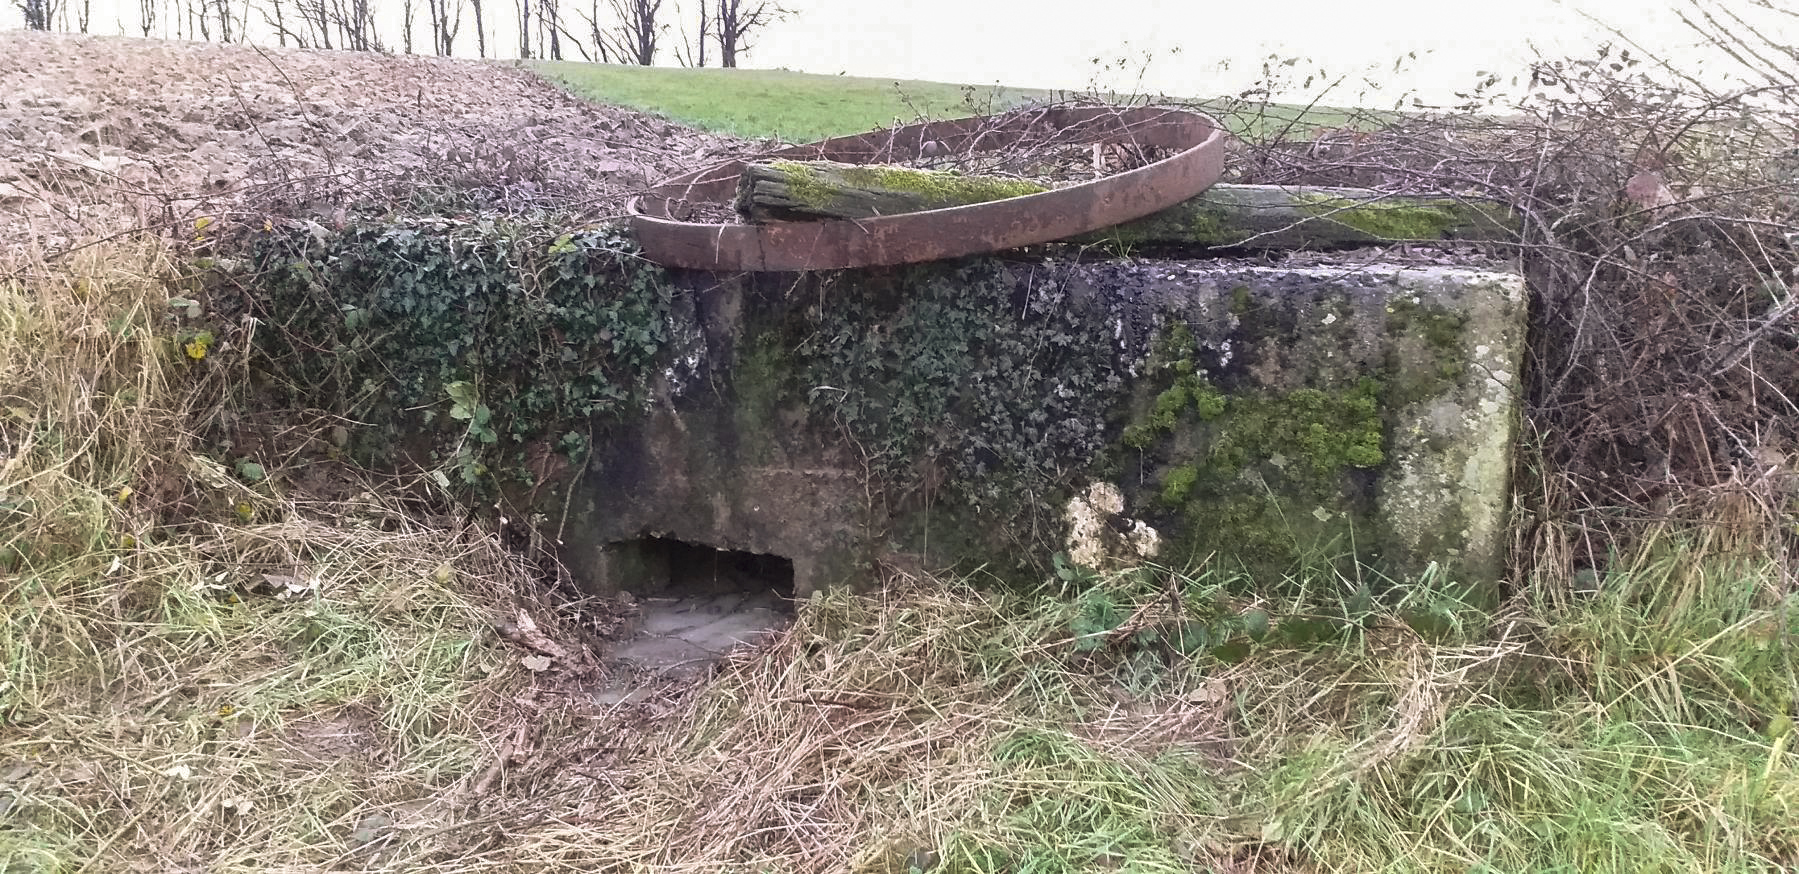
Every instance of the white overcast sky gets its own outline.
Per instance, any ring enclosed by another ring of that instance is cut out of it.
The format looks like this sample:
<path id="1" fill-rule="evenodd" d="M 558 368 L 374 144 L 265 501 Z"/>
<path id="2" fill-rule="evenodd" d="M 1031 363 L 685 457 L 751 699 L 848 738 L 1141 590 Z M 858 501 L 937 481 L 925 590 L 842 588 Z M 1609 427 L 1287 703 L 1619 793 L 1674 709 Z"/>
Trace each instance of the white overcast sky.
<path id="1" fill-rule="evenodd" d="M 1400 91 L 1411 90 L 1441 102 L 1481 71 L 1522 72 L 1535 51 L 1550 56 L 1583 54 L 1608 35 L 1582 13 L 1615 27 L 1654 51 L 1691 59 L 1696 38 L 1674 13 L 1718 0 L 1244 0 L 1237 2 L 1156 0 L 782 0 L 796 14 L 764 33 L 745 66 L 778 67 L 821 73 L 1076 89 L 1096 84 L 1114 90 L 1144 90 L 1186 97 L 1237 92 L 1255 82 L 1264 56 L 1304 56 L 1333 77 L 1375 70 L 1387 102 Z M 1721 0 L 1769 27 L 1788 44 L 1799 43 L 1799 19 L 1756 7 L 1757 3 L 1796 4 L 1799 0 Z M 136 21 L 136 0 L 94 0 L 93 31 L 112 34 Z M 490 43 L 514 55 L 513 0 L 488 0 Z M 378 0 L 388 41 L 398 44 L 397 0 Z M 1355 103 L 1363 87 L 1357 82 L 1332 95 L 1329 103 Z M 474 54 L 472 24 L 465 20 L 458 54 Z M 0 9 L 9 28 L 21 22 L 10 1 Z M 1394 75 L 1393 62 L 1410 51 L 1420 57 Z M 1124 70 L 1094 65 L 1128 57 Z M 666 0 L 665 8 L 691 4 L 695 0 Z M 563 0 L 567 9 L 586 0 Z"/>

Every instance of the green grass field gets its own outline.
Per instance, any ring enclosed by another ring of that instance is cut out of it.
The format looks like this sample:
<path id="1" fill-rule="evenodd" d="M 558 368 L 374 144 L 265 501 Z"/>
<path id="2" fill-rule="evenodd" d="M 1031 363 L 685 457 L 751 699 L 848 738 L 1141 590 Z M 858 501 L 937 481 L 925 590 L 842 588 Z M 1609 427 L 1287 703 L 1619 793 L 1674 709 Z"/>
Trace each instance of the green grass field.
<path id="1" fill-rule="evenodd" d="M 1050 97 L 1051 92 L 995 86 L 964 86 L 935 82 L 821 75 L 775 70 L 646 67 L 572 62 L 540 62 L 531 68 L 588 98 L 657 114 L 697 127 L 748 138 L 777 136 L 788 141 L 803 142 L 930 118 L 946 118 L 1007 109 L 1026 101 Z"/>
<path id="2" fill-rule="evenodd" d="M 813 74 L 774 70 L 645 67 L 563 61 L 531 63 L 531 69 L 588 99 L 653 113 L 702 129 L 753 139 L 776 137 L 788 142 L 806 142 L 926 119 L 950 118 L 1001 111 L 1032 101 L 1063 99 L 1074 95 L 1044 90 Z M 1175 99 L 1215 114 L 1233 133 L 1250 137 L 1277 130 L 1348 127 L 1380 115 L 1324 106 L 1306 107 L 1284 104 L 1238 104 L 1226 101 Z M 1101 94 L 1096 97 L 1115 102 L 1143 100 L 1129 95 Z"/>

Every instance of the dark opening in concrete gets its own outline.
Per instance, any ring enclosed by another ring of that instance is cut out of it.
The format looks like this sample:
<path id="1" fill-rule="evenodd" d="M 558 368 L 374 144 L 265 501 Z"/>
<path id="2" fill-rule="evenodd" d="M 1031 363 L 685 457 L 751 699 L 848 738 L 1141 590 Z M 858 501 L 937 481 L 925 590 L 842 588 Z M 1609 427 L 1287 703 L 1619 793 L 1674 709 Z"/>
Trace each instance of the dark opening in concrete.
<path id="1" fill-rule="evenodd" d="M 611 544 L 607 549 L 617 588 L 637 597 L 637 613 L 632 626 L 611 656 L 616 664 L 638 672 L 665 677 L 690 678 L 702 675 L 713 662 L 735 647 L 758 642 L 787 626 L 793 616 L 794 562 L 780 556 L 714 548 L 670 538 L 657 537 Z"/>
<path id="2" fill-rule="evenodd" d="M 785 603 L 794 597 L 794 566 L 792 561 L 782 556 L 716 548 L 671 538 L 651 537 L 611 545 L 609 550 L 613 555 L 618 587 L 638 597 L 677 598 L 703 597 L 719 595 L 772 593 Z"/>

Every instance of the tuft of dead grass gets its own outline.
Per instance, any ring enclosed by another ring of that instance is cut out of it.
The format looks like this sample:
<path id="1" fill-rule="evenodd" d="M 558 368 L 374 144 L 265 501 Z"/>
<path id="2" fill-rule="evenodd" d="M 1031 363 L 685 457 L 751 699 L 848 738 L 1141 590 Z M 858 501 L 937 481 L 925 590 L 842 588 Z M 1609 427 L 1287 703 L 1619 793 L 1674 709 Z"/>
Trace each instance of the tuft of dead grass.
<path id="1" fill-rule="evenodd" d="M 526 682 L 517 660 L 491 639 L 486 616 L 505 613 L 533 579 L 483 531 L 414 524 L 370 483 L 361 500 L 303 512 L 272 481 L 222 463 L 195 435 L 218 402 L 221 349 L 201 359 L 188 354 L 169 314 L 172 267 L 159 243 L 136 242 L 87 251 L 53 269 L 38 261 L 0 284 L 0 598 L 7 621 L 0 631 L 0 798 L 8 815 L 0 840 L 6 870 L 313 868 L 327 864 L 392 811 L 454 804 L 456 785 L 496 752 L 483 727 L 499 699 Z"/>

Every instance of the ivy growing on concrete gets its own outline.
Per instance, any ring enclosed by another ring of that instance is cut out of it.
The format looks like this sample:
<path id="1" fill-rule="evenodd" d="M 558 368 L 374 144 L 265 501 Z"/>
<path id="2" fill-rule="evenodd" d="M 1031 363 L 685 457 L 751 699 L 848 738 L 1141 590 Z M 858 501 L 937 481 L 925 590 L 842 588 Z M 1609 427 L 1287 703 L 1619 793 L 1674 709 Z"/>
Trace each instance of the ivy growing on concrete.
<path id="1" fill-rule="evenodd" d="M 971 509 L 1052 510 L 1069 472 L 1086 467 L 1107 445 L 1105 414 L 1122 398 L 1127 378 L 1104 304 L 1075 298 L 1052 264 L 1019 267 L 1039 272 L 1028 282 L 1018 282 L 998 260 L 970 260 L 898 270 L 881 282 L 859 275 L 855 297 L 835 297 L 800 350 L 814 412 L 851 430 L 884 478 L 918 489 L 920 459 L 931 462 Z"/>
<path id="2" fill-rule="evenodd" d="M 366 461 L 389 461 L 396 450 L 429 453 L 446 486 L 453 475 L 479 493 L 498 487 L 495 471 L 527 482 L 532 475 L 527 455 L 556 451 L 577 459 L 586 452 L 588 422 L 596 415 L 623 414 L 641 394 L 646 374 L 667 340 L 669 293 L 662 270 L 638 258 L 633 243 L 614 229 L 561 233 L 553 220 L 432 220 L 391 223 L 371 219 L 332 232 L 312 223 L 270 227 L 241 239 L 246 258 L 228 276 L 241 308 L 261 321 L 254 334 L 253 356 L 274 390 L 296 403 L 330 410 L 365 423 L 355 446 Z M 432 435 L 428 448 L 402 443 L 420 434 Z"/>

